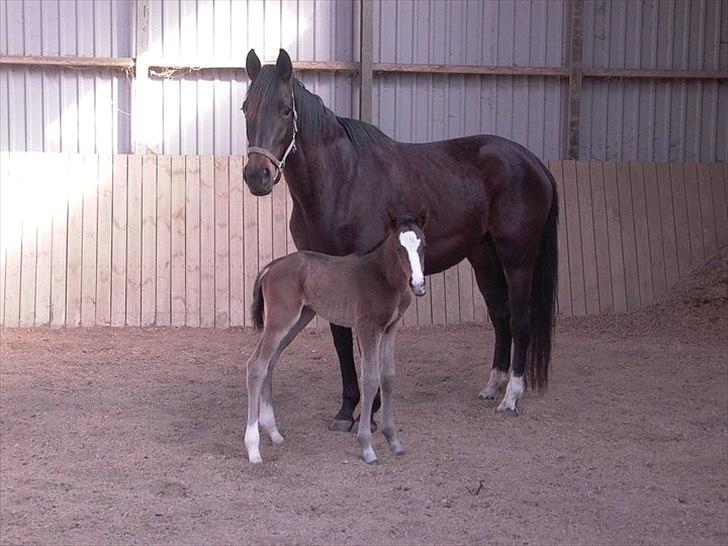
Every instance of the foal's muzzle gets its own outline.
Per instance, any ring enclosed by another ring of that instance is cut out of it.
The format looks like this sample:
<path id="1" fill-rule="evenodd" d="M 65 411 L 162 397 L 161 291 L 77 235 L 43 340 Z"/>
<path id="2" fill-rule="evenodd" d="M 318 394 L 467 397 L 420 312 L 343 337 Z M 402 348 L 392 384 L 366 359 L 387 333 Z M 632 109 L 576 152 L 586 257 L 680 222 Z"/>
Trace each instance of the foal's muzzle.
<path id="1" fill-rule="evenodd" d="M 417 285 L 415 285 L 410 279 L 410 287 L 412 291 L 416 296 L 421 297 L 425 295 L 426 293 L 426 283 L 424 280 L 421 284 Z"/>

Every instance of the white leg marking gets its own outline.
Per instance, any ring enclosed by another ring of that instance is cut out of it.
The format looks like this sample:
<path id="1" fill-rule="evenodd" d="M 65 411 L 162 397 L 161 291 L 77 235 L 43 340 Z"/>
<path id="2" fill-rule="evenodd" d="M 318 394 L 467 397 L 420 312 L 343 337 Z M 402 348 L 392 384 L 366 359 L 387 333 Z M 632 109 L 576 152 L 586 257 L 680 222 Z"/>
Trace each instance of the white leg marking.
<path id="1" fill-rule="evenodd" d="M 511 377 L 507 387 L 505 395 L 498 409 L 500 411 L 510 410 L 517 414 L 517 402 L 524 390 L 523 381 L 523 377 L 514 376 L 511 372 Z"/>
<path id="2" fill-rule="evenodd" d="M 248 453 L 250 463 L 261 463 L 262 460 L 259 449 L 259 443 L 260 437 L 258 425 L 258 421 L 255 421 L 253 424 L 247 427 L 245 437 L 245 443 Z"/>
<path id="3" fill-rule="evenodd" d="M 260 417 L 260 423 L 263 428 L 269 435 L 273 443 L 278 444 L 283 443 L 283 438 L 277 429 L 272 405 L 271 401 L 261 402 Z"/>
<path id="4" fill-rule="evenodd" d="M 408 231 L 400 233 L 399 238 L 400 243 L 407 251 L 412 273 L 412 284 L 416 287 L 422 287 L 424 283 L 424 277 L 422 267 L 419 256 L 418 251 L 421 242 L 420 240 L 413 231 Z"/>
<path id="5" fill-rule="evenodd" d="M 479 395 L 479 398 L 486 399 L 495 399 L 499 392 L 500 386 L 508 381 L 508 374 L 495 368 L 492 368 L 490 374 L 489 380 L 486 386 Z"/>

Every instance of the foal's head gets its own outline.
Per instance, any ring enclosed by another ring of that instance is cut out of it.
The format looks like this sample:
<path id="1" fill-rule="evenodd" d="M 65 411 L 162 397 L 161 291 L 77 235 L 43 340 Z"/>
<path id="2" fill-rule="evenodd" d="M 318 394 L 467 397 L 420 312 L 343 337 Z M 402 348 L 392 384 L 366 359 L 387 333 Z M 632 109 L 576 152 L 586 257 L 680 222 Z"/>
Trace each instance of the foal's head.
<path id="1" fill-rule="evenodd" d="M 408 215 L 398 215 L 393 211 L 389 211 L 389 225 L 390 235 L 395 237 L 395 246 L 397 250 L 398 261 L 409 281 L 409 285 L 413 293 L 417 296 L 423 296 L 426 292 L 426 283 L 424 275 L 424 258 L 426 247 L 425 238 L 423 230 L 427 222 L 428 213 L 424 205 L 416 216 Z"/>
<path id="2" fill-rule="evenodd" d="M 246 120 L 246 128 L 249 150 L 249 157 L 244 172 L 244 178 L 252 194 L 257 196 L 269 194 L 280 178 L 282 168 L 287 158 L 295 149 L 295 139 L 297 128 L 297 113 L 292 91 L 293 71 L 291 59 L 285 50 L 281 49 L 276 64 L 263 67 L 255 51 L 251 48 L 246 59 L 246 70 L 251 82 L 243 107 Z"/>

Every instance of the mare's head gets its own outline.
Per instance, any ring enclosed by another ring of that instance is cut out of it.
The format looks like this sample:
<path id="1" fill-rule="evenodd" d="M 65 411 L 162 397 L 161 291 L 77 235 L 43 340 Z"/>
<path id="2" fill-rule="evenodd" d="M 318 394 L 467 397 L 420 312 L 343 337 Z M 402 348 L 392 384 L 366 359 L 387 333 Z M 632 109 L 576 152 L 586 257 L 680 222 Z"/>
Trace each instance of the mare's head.
<path id="1" fill-rule="evenodd" d="M 426 292 L 426 281 L 424 275 L 424 264 L 426 245 L 424 231 L 428 215 L 426 207 L 423 205 L 416 216 L 408 214 L 402 215 L 390 210 L 388 217 L 388 227 L 390 235 L 394 237 L 398 260 L 400 266 L 409 280 L 409 285 L 413 293 L 417 296 L 423 296 Z"/>
<path id="2" fill-rule="evenodd" d="M 247 55 L 246 70 L 251 82 L 243 106 L 246 122 L 249 156 L 244 171 L 244 179 L 253 195 L 259 196 L 269 194 L 280 178 L 282 168 L 289 154 L 294 152 L 296 128 L 296 110 L 292 92 L 293 69 L 291 59 L 285 50 L 281 49 L 276 64 L 262 67 L 259 58 L 252 48 Z"/>

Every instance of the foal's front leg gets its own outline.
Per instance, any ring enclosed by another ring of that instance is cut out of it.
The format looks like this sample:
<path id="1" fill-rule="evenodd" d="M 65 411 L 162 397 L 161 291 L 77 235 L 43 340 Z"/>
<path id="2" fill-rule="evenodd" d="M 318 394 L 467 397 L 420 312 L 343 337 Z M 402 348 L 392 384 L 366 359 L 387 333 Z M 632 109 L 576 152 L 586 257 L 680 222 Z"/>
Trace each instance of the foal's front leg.
<path id="1" fill-rule="evenodd" d="M 398 438 L 394 417 L 393 395 L 395 372 L 395 363 L 394 350 L 396 330 L 394 326 L 383 335 L 380 345 L 381 379 L 382 411 L 382 420 L 383 426 L 382 431 L 387 441 L 391 451 L 396 455 L 403 455 L 405 451 Z"/>
<path id="2" fill-rule="evenodd" d="M 381 333 L 366 331 L 359 334 L 359 340 L 362 356 L 360 379 L 361 385 L 360 389 L 362 394 L 361 409 L 357 437 L 361 447 L 363 460 L 368 464 L 378 464 L 378 460 L 371 444 L 371 426 L 372 408 L 379 384 L 380 371 L 379 352 Z"/>

